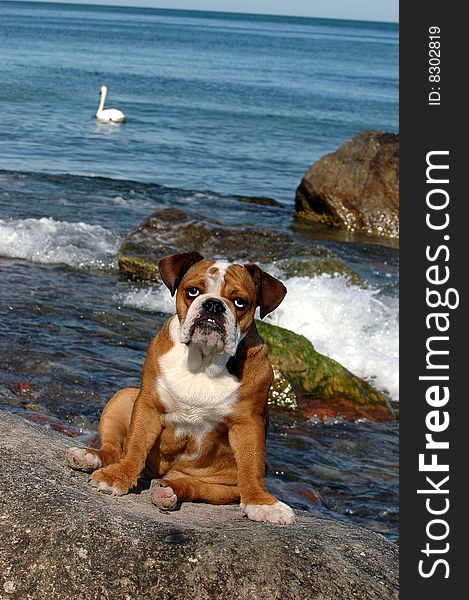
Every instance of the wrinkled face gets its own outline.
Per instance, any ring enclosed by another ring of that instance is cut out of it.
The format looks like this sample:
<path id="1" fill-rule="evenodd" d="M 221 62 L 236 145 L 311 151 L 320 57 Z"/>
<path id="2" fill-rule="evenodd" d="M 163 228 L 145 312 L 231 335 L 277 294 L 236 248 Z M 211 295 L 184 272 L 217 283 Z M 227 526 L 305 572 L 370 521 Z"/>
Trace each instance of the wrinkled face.
<path id="1" fill-rule="evenodd" d="M 198 345 L 205 355 L 216 353 L 234 355 L 240 342 L 246 334 L 253 321 L 256 305 L 257 293 L 254 282 L 246 268 L 240 265 L 210 260 L 202 260 L 191 267 L 184 276 L 178 287 L 176 301 L 176 309 L 181 326 L 180 339 L 181 343 Z"/>

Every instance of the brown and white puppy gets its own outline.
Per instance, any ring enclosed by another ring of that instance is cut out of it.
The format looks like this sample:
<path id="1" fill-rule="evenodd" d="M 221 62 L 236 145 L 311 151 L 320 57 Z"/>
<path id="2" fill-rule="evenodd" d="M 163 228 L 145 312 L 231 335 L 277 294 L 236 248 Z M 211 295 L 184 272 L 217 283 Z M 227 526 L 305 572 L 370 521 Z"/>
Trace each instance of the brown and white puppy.
<path id="1" fill-rule="evenodd" d="M 145 467 L 154 479 L 151 486 L 152 502 L 162 510 L 172 510 L 180 501 L 201 501 L 216 504 L 227 504 L 240 500 L 243 513 L 253 520 L 284 524 L 294 523 L 294 512 L 267 491 L 264 482 L 265 411 L 268 393 L 273 377 L 266 346 L 259 335 L 254 320 L 255 309 L 259 305 L 261 319 L 275 309 L 285 297 L 286 289 L 282 283 L 253 264 L 241 265 L 204 259 L 199 253 L 193 252 L 166 257 L 158 263 L 162 280 L 176 298 L 176 314 L 167 320 L 150 344 L 144 364 L 140 388 L 126 388 L 116 393 L 104 408 L 99 427 L 102 446 L 100 450 L 71 448 L 66 455 L 71 467 L 93 473 L 89 481 L 100 491 L 116 495 L 126 494 L 134 486 Z"/>

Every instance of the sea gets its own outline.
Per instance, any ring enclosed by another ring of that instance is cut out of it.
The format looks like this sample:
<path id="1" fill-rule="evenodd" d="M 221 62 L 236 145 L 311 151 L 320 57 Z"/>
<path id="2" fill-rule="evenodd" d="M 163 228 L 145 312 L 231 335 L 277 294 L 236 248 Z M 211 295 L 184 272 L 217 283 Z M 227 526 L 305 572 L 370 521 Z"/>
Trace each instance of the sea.
<path id="1" fill-rule="evenodd" d="M 352 283 L 345 275 L 286 278 L 287 298 L 269 321 L 305 335 L 320 350 L 380 389 L 396 408 L 399 400 L 398 371 L 399 262 L 397 243 L 299 224 L 294 217 L 295 190 L 310 165 L 364 129 L 398 132 L 398 25 L 387 23 L 191 11 L 0 1 L 0 407 L 84 439 L 95 432 L 101 410 L 114 391 L 125 385 L 138 385 L 147 344 L 172 307 L 165 289 L 136 284 L 118 274 L 116 254 L 126 234 L 154 211 L 166 207 L 196 210 L 233 227 L 260 226 L 282 232 L 294 231 L 321 244 L 358 275 L 362 283 Z M 334 419 L 324 422 L 274 415 L 268 437 L 269 487 L 295 508 L 319 512 L 376 530 L 396 542 L 398 538 L 398 425 Z M 100 85 L 109 87 L 106 105 L 126 112 L 127 122 L 117 125 L 96 122 Z M 244 196 L 276 199 L 273 207 L 238 202 Z M 275 273 L 275 263 L 264 266 Z"/>

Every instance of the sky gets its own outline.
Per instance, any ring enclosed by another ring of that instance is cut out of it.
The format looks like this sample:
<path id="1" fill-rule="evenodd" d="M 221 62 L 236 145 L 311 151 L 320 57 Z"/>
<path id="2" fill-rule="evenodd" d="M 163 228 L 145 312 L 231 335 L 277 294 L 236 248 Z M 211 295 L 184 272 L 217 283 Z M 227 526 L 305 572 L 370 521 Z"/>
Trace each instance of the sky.
<path id="1" fill-rule="evenodd" d="M 65 3 L 137 6 L 152 8 L 165 8 L 195 10 L 204 10 L 300 16 L 364 20 L 398 22 L 398 0 L 54 0 Z"/>

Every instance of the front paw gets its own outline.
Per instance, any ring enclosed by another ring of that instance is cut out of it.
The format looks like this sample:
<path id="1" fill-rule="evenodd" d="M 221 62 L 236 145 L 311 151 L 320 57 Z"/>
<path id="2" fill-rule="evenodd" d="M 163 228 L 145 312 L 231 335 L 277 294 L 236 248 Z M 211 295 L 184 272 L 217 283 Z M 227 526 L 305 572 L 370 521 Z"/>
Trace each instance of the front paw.
<path id="1" fill-rule="evenodd" d="M 295 521 L 295 516 L 292 509 L 286 504 L 278 500 L 273 504 L 243 504 L 242 502 L 240 506 L 243 513 L 251 520 L 261 522 L 268 522 L 276 524 L 293 524 Z"/>
<path id="2" fill-rule="evenodd" d="M 90 484 L 99 491 L 116 496 L 124 495 L 137 483 L 136 478 L 130 476 L 120 464 L 113 464 L 95 471 L 89 478 Z"/>

